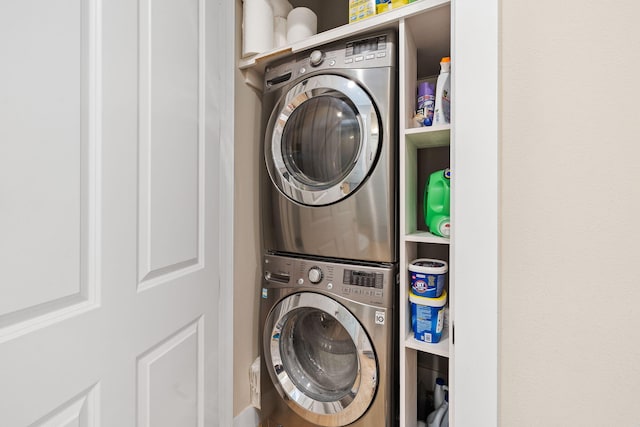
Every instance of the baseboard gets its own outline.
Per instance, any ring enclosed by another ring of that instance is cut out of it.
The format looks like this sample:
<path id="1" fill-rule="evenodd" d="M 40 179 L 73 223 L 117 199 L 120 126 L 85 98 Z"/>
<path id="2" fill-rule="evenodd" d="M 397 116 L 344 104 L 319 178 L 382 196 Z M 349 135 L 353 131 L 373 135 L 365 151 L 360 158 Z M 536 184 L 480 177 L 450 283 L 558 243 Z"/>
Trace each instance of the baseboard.
<path id="1" fill-rule="evenodd" d="M 233 423 L 233 427 L 257 427 L 259 423 L 259 411 L 255 408 L 251 406 L 247 406 L 240 414 L 234 418 Z"/>

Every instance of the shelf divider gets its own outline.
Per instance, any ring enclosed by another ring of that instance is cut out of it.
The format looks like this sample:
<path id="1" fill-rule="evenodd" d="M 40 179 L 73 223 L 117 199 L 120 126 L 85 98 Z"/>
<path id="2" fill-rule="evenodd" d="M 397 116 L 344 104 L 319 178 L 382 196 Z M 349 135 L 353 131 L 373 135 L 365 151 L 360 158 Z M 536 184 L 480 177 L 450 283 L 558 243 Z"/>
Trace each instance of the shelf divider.
<path id="1" fill-rule="evenodd" d="M 441 237 L 426 231 L 421 231 L 419 230 L 405 235 L 405 241 L 410 242 L 423 243 L 442 244 L 449 245 L 451 240 L 447 237 Z"/>
<path id="2" fill-rule="evenodd" d="M 446 146 L 450 146 L 450 132 L 451 126 L 447 124 L 448 125 L 439 125 L 435 126 L 411 128 L 404 131 L 406 141 L 414 146 L 418 149 L 427 148 L 433 148 Z"/>
<path id="3" fill-rule="evenodd" d="M 415 339 L 412 330 L 406 338 L 404 343 L 405 347 L 426 353 L 433 354 L 444 357 L 449 358 L 449 329 L 447 326 L 443 331 L 441 339 L 438 343 L 427 343 Z"/>

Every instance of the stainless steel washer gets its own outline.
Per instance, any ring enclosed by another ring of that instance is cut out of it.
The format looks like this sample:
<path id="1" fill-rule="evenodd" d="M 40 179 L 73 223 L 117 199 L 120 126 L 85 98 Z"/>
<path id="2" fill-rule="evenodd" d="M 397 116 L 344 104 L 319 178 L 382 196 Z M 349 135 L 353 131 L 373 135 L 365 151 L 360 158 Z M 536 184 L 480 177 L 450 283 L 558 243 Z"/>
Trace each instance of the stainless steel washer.
<path id="1" fill-rule="evenodd" d="M 264 273 L 261 302 L 260 319 L 263 326 L 261 344 L 261 423 L 262 427 L 371 426 L 381 427 L 394 425 L 395 415 L 393 403 L 394 335 L 395 327 L 393 317 L 395 271 L 392 265 L 370 265 L 346 264 L 310 259 L 270 255 L 264 257 Z"/>
<path id="2" fill-rule="evenodd" d="M 282 60 L 266 69 L 263 102 L 265 135 L 264 140 L 264 171 L 262 180 L 263 232 L 264 249 L 278 252 L 377 262 L 397 262 L 397 202 L 395 104 L 396 84 L 395 33 L 390 30 L 355 39 L 337 42 Z"/>

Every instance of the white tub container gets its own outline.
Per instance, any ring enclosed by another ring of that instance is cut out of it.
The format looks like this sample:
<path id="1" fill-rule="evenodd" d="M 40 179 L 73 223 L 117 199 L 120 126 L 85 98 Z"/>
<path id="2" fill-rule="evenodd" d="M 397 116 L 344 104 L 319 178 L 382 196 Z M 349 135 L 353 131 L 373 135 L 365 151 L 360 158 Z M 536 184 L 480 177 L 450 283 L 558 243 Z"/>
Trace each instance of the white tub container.
<path id="1" fill-rule="evenodd" d="M 419 341 L 430 343 L 436 343 L 440 341 L 444 324 L 445 307 L 447 300 L 447 294 L 445 290 L 439 298 L 430 298 L 422 297 L 411 294 L 409 298 L 411 304 L 412 326 L 414 333 L 414 338 Z"/>
<path id="2" fill-rule="evenodd" d="M 446 261 L 434 259 L 422 258 L 411 261 L 408 267 L 410 274 L 411 293 L 419 297 L 436 298 L 441 296 L 445 285 L 445 276 L 448 270 L 448 265 Z"/>

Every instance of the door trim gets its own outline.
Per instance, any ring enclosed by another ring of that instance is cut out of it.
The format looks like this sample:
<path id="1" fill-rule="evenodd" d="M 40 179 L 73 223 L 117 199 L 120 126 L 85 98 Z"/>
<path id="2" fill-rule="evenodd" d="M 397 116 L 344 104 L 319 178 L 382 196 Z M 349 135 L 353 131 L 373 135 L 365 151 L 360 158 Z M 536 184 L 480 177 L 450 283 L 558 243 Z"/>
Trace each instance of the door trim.
<path id="1" fill-rule="evenodd" d="M 217 365 L 212 368 L 217 370 L 217 413 L 205 414 L 205 425 L 233 426 L 233 348 L 233 300 L 234 278 L 233 270 L 234 260 L 233 253 L 234 203 L 234 109 L 235 53 L 234 49 L 236 41 L 235 30 L 235 2 L 206 0 L 205 9 L 208 22 L 216 22 L 220 25 L 206 25 L 207 30 L 213 32 L 205 37 L 205 47 L 214 42 L 217 50 L 216 54 L 206 55 L 208 75 L 212 77 L 213 91 L 207 86 L 205 101 L 205 114 L 211 114 L 217 118 L 212 129 L 205 130 L 206 136 L 205 150 L 212 149 L 218 153 L 217 184 L 218 202 L 218 258 L 212 261 L 218 261 L 219 281 L 218 285 L 219 295 L 218 301 L 207 302 L 218 306 L 217 336 L 219 345 Z"/>
<path id="2" fill-rule="evenodd" d="M 500 8 L 497 0 L 481 0 L 470 2 L 451 2 L 452 46 L 452 91 L 455 101 L 452 105 L 452 168 L 456 174 L 452 191 L 452 221 L 455 225 L 451 238 L 451 279 L 455 284 L 453 303 L 455 339 L 450 358 L 453 389 L 450 400 L 453 426 L 496 427 L 499 423 L 498 411 L 499 407 L 498 369 L 499 347 L 499 181 L 499 77 L 499 20 Z M 477 115 L 477 107 L 472 104 L 482 98 L 482 118 Z"/>

